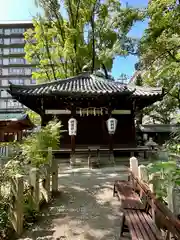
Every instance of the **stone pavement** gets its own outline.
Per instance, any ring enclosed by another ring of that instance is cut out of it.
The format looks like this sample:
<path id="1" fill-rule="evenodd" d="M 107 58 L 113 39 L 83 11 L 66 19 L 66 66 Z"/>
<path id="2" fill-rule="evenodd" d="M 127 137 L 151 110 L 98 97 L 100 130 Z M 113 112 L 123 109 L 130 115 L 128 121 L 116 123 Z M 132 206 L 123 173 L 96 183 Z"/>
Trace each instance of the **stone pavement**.
<path id="1" fill-rule="evenodd" d="M 95 170 L 84 169 L 60 170 L 59 179 L 59 188 L 61 192 L 60 196 L 53 201 L 48 208 L 43 211 L 39 222 L 30 229 L 25 232 L 19 240 L 62 240 L 119 240 L 120 227 L 121 223 L 121 218 L 120 203 L 117 199 L 113 197 L 113 184 L 116 179 L 126 179 L 127 177 L 122 171 L 122 167 L 111 168 L 106 168 Z M 120 239 L 129 239 L 127 236 Z"/>

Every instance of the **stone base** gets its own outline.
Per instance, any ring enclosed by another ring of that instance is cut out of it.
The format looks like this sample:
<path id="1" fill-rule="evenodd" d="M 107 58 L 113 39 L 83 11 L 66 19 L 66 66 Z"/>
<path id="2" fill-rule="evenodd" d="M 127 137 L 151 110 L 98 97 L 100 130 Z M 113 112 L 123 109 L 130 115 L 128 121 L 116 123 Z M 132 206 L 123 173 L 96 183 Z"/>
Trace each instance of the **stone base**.
<path id="1" fill-rule="evenodd" d="M 75 154 L 74 154 L 70 156 L 70 166 L 72 166 L 76 165 L 76 158 Z"/>
<path id="2" fill-rule="evenodd" d="M 109 162 L 114 164 L 115 162 L 114 154 L 112 153 L 110 153 L 109 158 Z"/>

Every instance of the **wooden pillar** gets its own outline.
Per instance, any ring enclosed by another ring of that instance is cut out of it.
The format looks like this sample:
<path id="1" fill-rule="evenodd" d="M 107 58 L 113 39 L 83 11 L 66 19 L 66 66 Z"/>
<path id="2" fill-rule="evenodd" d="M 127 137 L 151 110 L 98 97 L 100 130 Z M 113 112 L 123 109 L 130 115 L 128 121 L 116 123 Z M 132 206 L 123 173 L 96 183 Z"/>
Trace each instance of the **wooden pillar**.
<path id="1" fill-rule="evenodd" d="M 39 211 L 40 194 L 39 193 L 39 169 L 35 168 L 33 168 L 30 170 L 29 181 L 30 179 L 31 193 L 31 205 L 34 210 Z"/>
<path id="2" fill-rule="evenodd" d="M 109 150 L 111 154 L 113 151 L 113 135 L 111 134 L 109 134 Z"/>
<path id="3" fill-rule="evenodd" d="M 3 142 L 4 140 L 4 134 L 3 130 L 0 130 L 0 142 Z"/>
<path id="4" fill-rule="evenodd" d="M 72 155 L 74 155 L 75 151 L 75 136 L 73 134 L 71 137 L 71 147 Z"/>
<path id="5" fill-rule="evenodd" d="M 131 137 L 133 141 L 133 145 L 136 145 L 137 144 L 136 139 L 136 135 L 135 120 L 135 111 L 134 106 L 132 110 L 131 108 L 131 122 L 132 136 Z M 134 104 L 135 106 L 135 103 Z"/>
<path id="6" fill-rule="evenodd" d="M 53 195 L 57 193 L 58 191 L 58 165 L 56 160 L 54 159 L 53 159 L 51 167 L 52 181 L 52 193 Z"/>
<path id="7" fill-rule="evenodd" d="M 42 127 L 46 126 L 49 121 L 52 120 L 52 116 L 50 115 L 46 115 L 45 113 L 41 115 L 41 125 Z"/>
<path id="8" fill-rule="evenodd" d="M 24 187 L 23 176 L 21 175 L 16 175 L 13 179 L 12 177 L 11 186 L 11 192 L 12 198 L 9 212 L 10 220 L 14 229 L 18 235 L 21 235 L 23 231 L 23 219 L 24 221 L 23 212 L 23 193 Z"/>
<path id="9" fill-rule="evenodd" d="M 50 196 L 51 198 L 50 193 L 50 165 L 48 164 L 45 165 L 46 173 L 45 178 L 44 178 L 42 183 L 43 189 L 42 187 L 42 192 L 47 203 L 50 201 Z"/>

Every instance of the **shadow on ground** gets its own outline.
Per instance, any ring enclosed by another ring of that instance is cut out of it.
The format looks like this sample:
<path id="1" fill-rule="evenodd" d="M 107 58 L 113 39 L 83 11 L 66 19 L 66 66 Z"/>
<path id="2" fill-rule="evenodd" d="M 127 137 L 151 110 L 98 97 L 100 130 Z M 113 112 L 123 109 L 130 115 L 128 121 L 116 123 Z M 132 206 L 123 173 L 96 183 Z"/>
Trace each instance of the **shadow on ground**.
<path id="1" fill-rule="evenodd" d="M 56 239 L 63 240 L 113 240 L 120 239 L 120 230 L 121 218 L 120 204 L 115 197 L 113 199 L 113 185 L 115 180 L 120 179 L 125 179 L 127 178 L 126 174 L 118 169 L 112 168 L 110 169 L 100 169 L 92 171 L 87 169 L 69 170 L 61 171 L 59 178 L 59 188 L 61 192 L 60 196 L 53 201 L 47 209 L 43 210 L 42 214 L 38 223 L 24 233 L 20 239 L 37 240 L 43 239 L 44 240 L 52 240 Z M 121 238 L 122 239 L 130 239 L 128 238 Z"/>

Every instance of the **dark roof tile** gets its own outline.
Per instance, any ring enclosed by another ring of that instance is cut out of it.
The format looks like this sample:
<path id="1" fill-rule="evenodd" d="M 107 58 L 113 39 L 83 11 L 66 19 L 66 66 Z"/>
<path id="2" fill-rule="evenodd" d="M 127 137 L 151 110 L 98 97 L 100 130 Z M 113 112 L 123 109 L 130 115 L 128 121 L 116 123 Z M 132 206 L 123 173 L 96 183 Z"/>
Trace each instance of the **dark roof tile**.
<path id="1" fill-rule="evenodd" d="M 62 93 L 71 94 L 75 93 L 84 94 L 111 94 L 117 93 L 115 94 L 126 92 L 135 96 L 147 96 L 162 95 L 162 90 L 158 88 L 148 88 L 129 85 L 122 84 L 118 82 L 110 81 L 101 77 L 87 73 L 80 74 L 81 75 L 63 80 L 59 80 L 48 83 L 41 84 L 30 86 L 14 85 L 10 84 L 10 88 L 9 92 L 13 95 L 16 94 L 16 95 L 20 94 L 29 95 L 39 95 L 60 94 L 64 94 Z"/>

